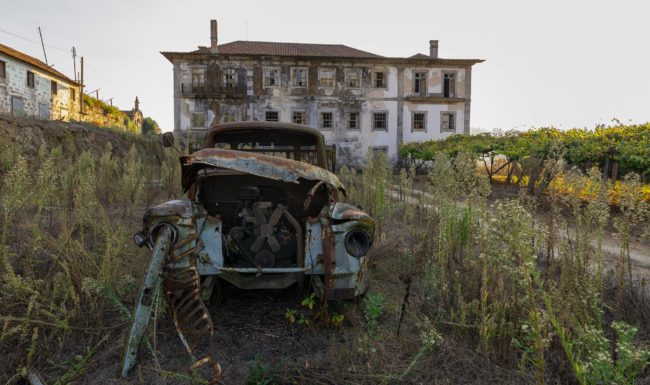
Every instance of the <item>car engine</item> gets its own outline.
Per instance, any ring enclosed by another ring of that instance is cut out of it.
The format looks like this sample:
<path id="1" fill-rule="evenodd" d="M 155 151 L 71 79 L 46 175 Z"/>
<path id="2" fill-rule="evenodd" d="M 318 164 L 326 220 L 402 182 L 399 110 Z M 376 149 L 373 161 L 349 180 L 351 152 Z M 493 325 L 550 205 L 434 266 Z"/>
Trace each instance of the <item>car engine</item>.
<path id="1" fill-rule="evenodd" d="M 272 268 L 291 267 L 297 266 L 297 252 L 302 246 L 302 232 L 300 224 L 289 212 L 286 206 L 279 203 L 260 201 L 259 188 L 252 186 L 246 186 L 239 189 L 237 196 L 241 203 L 241 209 L 238 214 L 239 225 L 231 227 L 226 240 L 226 264 L 231 266 L 242 267 Z"/>

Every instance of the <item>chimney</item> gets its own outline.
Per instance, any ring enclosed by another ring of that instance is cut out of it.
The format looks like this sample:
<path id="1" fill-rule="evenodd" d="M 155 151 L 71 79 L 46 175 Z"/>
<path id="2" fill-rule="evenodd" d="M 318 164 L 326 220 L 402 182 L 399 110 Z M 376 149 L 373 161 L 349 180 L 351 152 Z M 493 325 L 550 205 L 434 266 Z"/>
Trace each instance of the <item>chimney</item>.
<path id="1" fill-rule="evenodd" d="M 430 58 L 434 58 L 434 59 L 438 58 L 438 40 L 431 40 L 429 41 L 430 49 Z"/>
<path id="2" fill-rule="evenodd" d="M 213 53 L 217 53 L 218 31 L 217 24 L 217 20 L 213 19 L 210 22 L 210 37 L 211 41 L 210 50 Z"/>

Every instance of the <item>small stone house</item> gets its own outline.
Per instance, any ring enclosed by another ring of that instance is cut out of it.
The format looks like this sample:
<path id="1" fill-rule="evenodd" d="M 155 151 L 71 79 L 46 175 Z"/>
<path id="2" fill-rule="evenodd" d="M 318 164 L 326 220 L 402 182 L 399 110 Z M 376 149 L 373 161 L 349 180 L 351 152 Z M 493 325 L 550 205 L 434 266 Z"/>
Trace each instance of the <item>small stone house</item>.
<path id="1" fill-rule="evenodd" d="M 81 84 L 69 78 L 60 72 L 37 59 L 4 45 L 0 44 L 0 114 L 19 116 L 32 116 L 47 119 L 68 121 L 73 120 L 80 120 L 80 97 Z"/>

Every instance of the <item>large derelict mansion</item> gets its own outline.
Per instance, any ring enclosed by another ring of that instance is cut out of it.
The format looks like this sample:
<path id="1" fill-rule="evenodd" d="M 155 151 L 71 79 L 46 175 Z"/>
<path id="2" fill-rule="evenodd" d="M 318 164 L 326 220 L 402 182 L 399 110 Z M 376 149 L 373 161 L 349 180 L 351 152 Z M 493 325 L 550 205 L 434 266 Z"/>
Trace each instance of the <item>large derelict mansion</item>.
<path id="1" fill-rule="evenodd" d="M 335 152 L 338 164 L 358 165 L 366 156 L 368 151 L 385 151 L 389 159 L 396 160 L 400 143 L 442 138 L 453 133 L 469 133 L 472 66 L 483 61 L 475 59 L 444 59 L 438 57 L 438 40 L 429 40 L 429 55 L 417 54 L 407 58 L 385 57 L 343 45 L 237 41 L 218 45 L 216 20 L 211 20 L 211 45 L 188 52 L 161 52 L 173 64 L 175 132 L 200 137 L 213 125 L 223 122 L 252 120 L 289 122 L 308 125 L 322 132 L 330 149 Z"/>

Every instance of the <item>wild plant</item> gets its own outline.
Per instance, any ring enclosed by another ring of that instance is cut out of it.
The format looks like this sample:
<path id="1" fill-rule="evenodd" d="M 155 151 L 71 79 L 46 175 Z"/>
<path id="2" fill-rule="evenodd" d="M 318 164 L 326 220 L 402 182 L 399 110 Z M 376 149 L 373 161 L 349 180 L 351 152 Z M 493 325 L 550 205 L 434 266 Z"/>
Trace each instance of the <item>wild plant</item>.
<path id="1" fill-rule="evenodd" d="M 383 295 L 378 292 L 376 293 L 368 293 L 364 299 L 363 308 L 364 318 L 367 330 L 372 336 L 376 337 L 380 336 L 377 333 L 380 321 L 385 309 L 385 303 Z"/>

